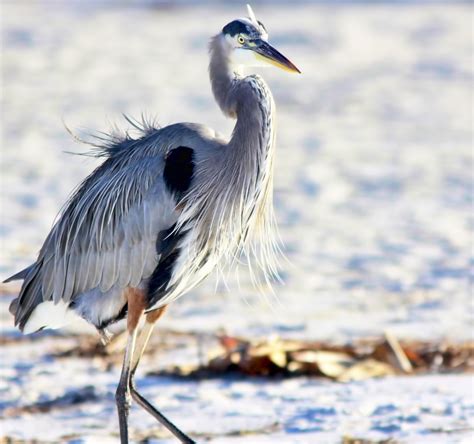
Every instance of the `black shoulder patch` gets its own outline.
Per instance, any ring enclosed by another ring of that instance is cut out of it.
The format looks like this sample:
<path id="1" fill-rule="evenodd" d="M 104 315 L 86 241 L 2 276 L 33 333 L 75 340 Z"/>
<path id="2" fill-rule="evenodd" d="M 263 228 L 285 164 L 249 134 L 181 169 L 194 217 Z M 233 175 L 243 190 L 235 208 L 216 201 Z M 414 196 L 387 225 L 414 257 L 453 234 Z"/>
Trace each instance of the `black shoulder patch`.
<path id="1" fill-rule="evenodd" d="M 250 31 L 249 30 L 246 24 L 239 20 L 234 20 L 226 25 L 223 29 L 222 32 L 231 36 L 242 33 L 246 34 Z"/>
<path id="2" fill-rule="evenodd" d="M 180 197 L 188 190 L 193 176 L 194 170 L 193 149 L 186 147 L 179 147 L 170 151 L 167 155 L 164 170 L 164 180 L 166 185 L 170 192 L 175 193 Z"/>

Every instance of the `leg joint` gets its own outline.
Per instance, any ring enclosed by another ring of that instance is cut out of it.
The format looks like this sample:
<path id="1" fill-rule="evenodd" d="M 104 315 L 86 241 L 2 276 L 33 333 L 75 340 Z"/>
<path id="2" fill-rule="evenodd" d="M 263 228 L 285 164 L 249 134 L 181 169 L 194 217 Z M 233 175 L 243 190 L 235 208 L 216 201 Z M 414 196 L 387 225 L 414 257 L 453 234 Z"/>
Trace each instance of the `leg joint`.
<path id="1" fill-rule="evenodd" d="M 117 387 L 116 393 L 115 394 L 115 398 L 117 405 L 124 406 L 127 410 L 131 407 L 132 400 L 129 387 L 121 381 Z"/>

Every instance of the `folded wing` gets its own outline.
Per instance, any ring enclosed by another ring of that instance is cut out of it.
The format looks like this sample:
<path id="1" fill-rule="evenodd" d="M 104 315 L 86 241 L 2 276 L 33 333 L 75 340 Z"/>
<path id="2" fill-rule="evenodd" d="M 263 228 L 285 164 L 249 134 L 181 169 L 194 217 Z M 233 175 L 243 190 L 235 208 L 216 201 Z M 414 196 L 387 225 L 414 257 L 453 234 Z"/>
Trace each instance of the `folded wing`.
<path id="1" fill-rule="evenodd" d="M 103 292 L 110 290 L 113 286 L 123 288 L 130 286 L 135 287 L 144 279 L 151 275 L 159 260 L 155 246 L 158 233 L 172 226 L 176 221 L 175 199 L 162 180 L 165 160 L 162 149 L 134 151 L 133 146 L 128 149 L 118 151 L 111 156 L 88 177 L 68 201 L 43 246 L 36 263 L 9 279 L 24 279 L 19 296 L 13 302 L 10 309 L 15 316 L 15 324 L 22 329 L 33 311 L 42 302 L 51 301 L 55 304 L 69 304 L 77 296 L 96 287 Z"/>

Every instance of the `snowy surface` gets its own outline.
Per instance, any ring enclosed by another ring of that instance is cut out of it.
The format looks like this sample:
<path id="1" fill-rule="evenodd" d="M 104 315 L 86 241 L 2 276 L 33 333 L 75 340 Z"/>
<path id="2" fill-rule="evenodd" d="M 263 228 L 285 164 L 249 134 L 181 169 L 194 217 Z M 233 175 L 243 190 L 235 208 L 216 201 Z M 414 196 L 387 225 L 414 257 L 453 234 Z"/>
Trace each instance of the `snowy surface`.
<path id="1" fill-rule="evenodd" d="M 181 380 L 163 377 L 141 376 L 171 362 L 184 359 L 189 363 L 197 359 L 195 347 L 186 347 L 182 350 L 162 350 L 144 358 L 137 381 L 138 388 L 168 416 L 200 442 L 225 443 L 339 443 L 342 436 L 361 437 L 374 440 L 395 437 L 403 443 L 467 443 L 472 435 L 474 412 L 471 375 L 440 375 L 397 377 L 346 383 L 339 383 L 303 378 L 282 380 L 242 379 Z M 60 357 L 61 352 L 74 346 L 74 337 L 43 337 L 35 341 L 16 342 L 15 353 L 6 353 L 4 375 L 0 390 L 4 417 L 0 427 L 4 435 L 25 439 L 39 438 L 46 441 L 72 441 L 81 437 L 84 442 L 117 442 L 117 434 L 114 395 L 120 369 L 116 366 L 106 366 L 101 358 L 87 359 Z M 138 440 L 148 438 L 155 443 L 173 443 L 167 434 L 144 412 L 135 407 L 130 418 L 132 438 Z M 51 401 L 55 408 L 30 414 L 11 411 L 20 406 L 45 405 Z"/>
<path id="2" fill-rule="evenodd" d="M 343 341 L 360 336 L 377 335 L 387 328 L 400 337 L 463 340 L 472 337 L 472 303 L 469 285 L 470 246 L 472 237 L 471 152 L 472 130 L 472 10 L 468 4 L 357 4 L 284 6 L 254 5 L 274 44 L 304 72 L 300 77 L 269 69 L 262 72 L 273 91 L 278 108 L 278 143 L 275 185 L 276 212 L 289 263 L 283 263 L 284 286 L 276 286 L 276 296 L 261 297 L 251 288 L 244 270 L 240 274 L 240 289 L 234 276 L 228 278 L 229 291 L 213 279 L 175 303 L 161 323 L 164 328 L 207 333 L 223 328 L 231 333 L 257 337 L 272 334 Z M 0 275 L 4 277 L 31 263 L 67 195 L 97 165 L 95 160 L 63 153 L 84 151 L 85 147 L 72 142 L 60 120 L 81 134 L 94 130 L 108 130 L 111 123 L 123 124 L 119 113 L 156 115 L 162 125 L 178 121 L 199 121 L 230 135 L 233 122 L 222 117 L 212 99 L 206 72 L 208 38 L 226 23 L 245 12 L 240 5 L 201 6 L 125 7 L 120 2 L 22 2 L 2 1 L 2 93 Z M 212 437 L 212 442 L 290 443 L 339 442 L 343 434 L 380 438 L 394 437 L 404 442 L 459 442 L 473 434 L 473 384 L 471 376 L 436 375 L 339 384 L 311 380 L 187 382 L 146 377 L 138 383 L 185 430 Z M 93 384 L 93 401 L 63 410 L 4 418 L 0 425 L 1 435 L 49 440 L 90 436 L 89 442 L 103 442 L 117 431 L 113 397 L 119 368 L 104 369 L 99 360 L 53 359 L 49 352 L 62 341 L 76 341 L 68 335 L 57 337 L 43 336 L 37 341 L 15 342 L 2 348 L 1 410 L 59 397 Z M 157 428 L 144 413 L 133 409 L 132 422 L 136 439 Z M 3 335 L 15 335 L 6 311 L 10 296 L 0 298 Z M 253 430 L 252 436 L 231 436 L 234 430 Z M 179 359 L 179 350 L 163 359 Z"/>

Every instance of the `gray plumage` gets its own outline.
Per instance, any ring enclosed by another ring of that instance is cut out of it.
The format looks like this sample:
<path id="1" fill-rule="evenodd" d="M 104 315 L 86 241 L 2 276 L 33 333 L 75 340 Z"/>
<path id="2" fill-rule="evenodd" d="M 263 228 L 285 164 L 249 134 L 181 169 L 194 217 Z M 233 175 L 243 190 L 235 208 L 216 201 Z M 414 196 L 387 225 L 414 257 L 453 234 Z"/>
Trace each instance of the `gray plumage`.
<path id="1" fill-rule="evenodd" d="M 121 294 L 126 287 L 147 288 L 147 280 L 160 262 L 160 251 L 155 249 L 157 234 L 174 226 L 186 234 L 179 242 L 180 253 L 167 286 L 168 291 L 149 310 L 165 305 L 191 289 L 216 267 L 233 261 L 244 253 L 258 265 L 267 279 L 276 272 L 277 246 L 272 202 L 275 106 L 270 90 L 259 75 L 243 77 L 235 72 L 225 35 L 219 34 L 211 40 L 209 73 L 214 96 L 224 114 L 237 120 L 231 139 L 227 142 L 210 129 L 199 124 L 176 124 L 161 129 L 143 125 L 141 138 L 134 140 L 129 137 L 108 139 L 97 153 L 107 158 L 82 184 L 68 201 L 43 246 L 35 263 L 11 279 L 24 279 L 20 294 L 11 307 L 17 325 L 23 328 L 36 306 L 44 301 L 65 302 L 77 313 L 98 327 L 117 315 L 126 303 Z M 177 147 L 188 147 L 193 150 L 194 170 L 190 187 L 179 200 L 167 187 L 162 177 L 167 154 Z M 265 30 L 246 25 L 247 29 L 253 29 L 252 39 L 260 38 Z"/>
<path id="2" fill-rule="evenodd" d="M 127 120 L 143 133 L 137 140 L 128 136 L 100 138 L 94 154 L 105 158 L 104 162 L 81 184 L 65 205 L 41 249 L 36 262 L 7 280 L 23 279 L 21 291 L 10 307 L 19 328 L 27 333 L 46 328 L 57 328 L 68 322 L 70 314 L 77 314 L 91 323 L 105 336 L 104 327 L 126 316 L 128 334 L 121 375 L 116 394 L 121 443 L 128 444 L 128 415 L 132 398 L 160 422 L 184 444 L 196 443 L 167 419 L 136 390 L 133 377 L 154 326 L 168 304 L 194 287 L 216 268 L 231 264 L 243 255 L 260 268 L 266 281 L 275 274 L 278 249 L 272 201 L 273 177 L 275 105 L 270 90 L 261 77 L 254 75 L 244 77 L 239 74 L 241 65 L 267 62 L 293 72 L 300 72 L 293 64 L 268 43 L 266 30 L 248 6 L 249 18 L 231 21 L 211 40 L 209 73 L 214 97 L 224 114 L 237 120 L 229 142 L 204 125 L 182 123 L 160 128 Z"/>

